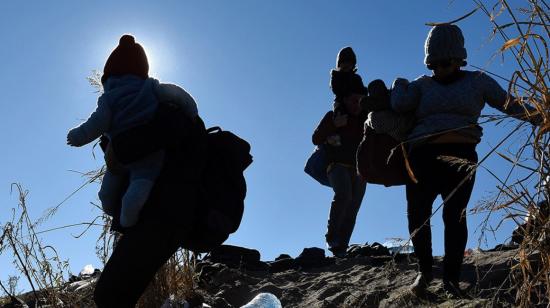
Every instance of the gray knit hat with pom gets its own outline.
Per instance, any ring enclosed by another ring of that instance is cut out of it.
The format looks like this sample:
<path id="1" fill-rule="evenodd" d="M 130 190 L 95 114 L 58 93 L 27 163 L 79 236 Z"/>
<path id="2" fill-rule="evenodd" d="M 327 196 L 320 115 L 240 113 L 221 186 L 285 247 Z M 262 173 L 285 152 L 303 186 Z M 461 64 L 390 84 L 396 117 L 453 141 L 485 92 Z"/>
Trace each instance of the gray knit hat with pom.
<path id="1" fill-rule="evenodd" d="M 463 60 L 467 58 L 467 53 L 464 47 L 464 38 L 462 32 L 458 26 L 449 24 L 444 24 L 442 25 L 438 25 L 433 27 L 428 34 L 425 44 L 425 58 L 424 63 L 427 65 L 441 60 L 454 59 L 461 59 Z"/>

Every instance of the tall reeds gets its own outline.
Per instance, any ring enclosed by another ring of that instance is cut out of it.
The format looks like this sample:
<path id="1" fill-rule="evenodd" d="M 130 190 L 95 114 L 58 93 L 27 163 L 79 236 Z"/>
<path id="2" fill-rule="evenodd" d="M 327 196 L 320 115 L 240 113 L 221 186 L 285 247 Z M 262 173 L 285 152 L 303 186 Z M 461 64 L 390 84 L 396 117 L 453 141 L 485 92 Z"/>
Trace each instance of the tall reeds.
<path id="1" fill-rule="evenodd" d="M 506 213 L 501 222 L 512 219 L 520 226 L 516 232 L 522 237 L 517 257 L 518 262 L 512 268 L 511 284 L 516 296 L 517 304 L 524 307 L 548 303 L 550 296 L 550 222 L 547 208 L 550 197 L 550 98 L 548 87 L 550 82 L 549 70 L 550 7 L 545 0 L 525 0 L 513 7 L 508 0 L 489 1 L 473 0 L 478 7 L 491 20 L 493 39 L 502 39 L 501 48 L 496 52 L 513 60 L 505 64 L 515 66 L 515 70 L 509 78 L 508 90 L 514 97 L 519 98 L 522 104 L 533 107 L 535 111 L 528 112 L 531 119 L 536 118 L 538 122 L 536 126 L 527 127 L 527 137 L 512 152 L 504 153 L 496 148 L 496 152 L 510 165 L 505 177 L 500 176 L 489 170 L 498 182 L 495 195 L 489 200 L 485 200 L 476 207 L 475 212 L 487 212 L 487 219 L 497 211 Z M 518 124 L 506 138 L 513 137 L 523 124 Z M 513 176 L 521 173 L 521 177 Z M 489 228 L 487 223 L 484 228 Z"/>
<path id="2" fill-rule="evenodd" d="M 26 199 L 28 192 L 19 184 L 13 184 L 12 188 L 18 195 L 18 207 L 13 209 L 12 220 L 2 225 L 2 234 L 0 242 L 0 255 L 11 254 L 13 267 L 22 275 L 9 277 L 7 287 L 0 281 L 3 292 L 13 299 L 17 295 L 17 282 L 21 279 L 25 279 L 32 291 L 32 301 L 38 304 L 38 306 L 48 303 L 54 307 L 61 307 L 66 300 L 66 296 L 62 295 L 61 288 L 65 282 L 68 272 L 68 262 L 61 259 L 55 247 L 43 244 L 36 230 L 37 222 L 30 218 L 27 208 Z"/>

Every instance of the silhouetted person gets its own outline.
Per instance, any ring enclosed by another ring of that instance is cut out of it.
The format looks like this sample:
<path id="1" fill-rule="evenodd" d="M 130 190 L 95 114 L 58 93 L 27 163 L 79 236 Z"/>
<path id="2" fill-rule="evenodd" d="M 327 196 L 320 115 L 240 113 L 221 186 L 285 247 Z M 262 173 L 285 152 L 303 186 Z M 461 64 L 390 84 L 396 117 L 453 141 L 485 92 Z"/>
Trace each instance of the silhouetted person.
<path id="1" fill-rule="evenodd" d="M 331 205 L 327 227 L 326 238 L 328 249 L 336 256 L 341 257 L 345 256 L 354 227 L 356 219 L 365 191 L 366 183 L 356 172 L 356 154 L 357 148 L 362 138 L 364 121 L 366 117 L 366 113 L 362 111 L 360 101 L 366 93 L 360 76 L 355 73 L 356 60 L 353 51 L 349 46 L 340 51 L 337 61 L 337 69 L 331 72 L 331 87 L 335 95 L 334 111 L 329 111 L 323 118 L 314 132 L 312 137 L 313 145 L 325 145 L 329 165 L 327 171 L 329 182 L 334 191 L 334 197 Z"/>
<path id="2" fill-rule="evenodd" d="M 105 92 L 98 99 L 97 108 L 84 123 L 70 130 L 67 137 L 67 144 L 74 146 L 81 146 L 91 142 L 103 135 L 109 140 L 105 155 L 107 170 L 103 178 L 99 196 L 104 212 L 113 217 L 113 226 L 123 232 L 96 285 L 94 300 L 98 307 L 134 307 L 143 292 L 157 271 L 181 245 L 192 225 L 192 221 L 183 221 L 191 216 L 197 203 L 198 188 L 195 179 L 191 179 L 193 158 L 189 155 L 189 165 L 181 167 L 186 171 L 170 170 L 177 173 L 177 192 L 174 192 L 176 185 L 167 185 L 165 180 L 174 181 L 176 176 L 165 170 L 166 152 L 163 148 L 145 154 L 126 164 L 119 163 L 111 145 L 113 139 L 136 128 L 152 122 L 161 107 L 181 116 L 178 121 L 191 123 L 198 122 L 198 113 L 195 101 L 184 89 L 172 84 L 164 84 L 148 76 L 148 61 L 144 50 L 131 35 L 123 35 L 120 39 L 119 44 L 112 52 L 106 62 L 101 81 Z M 155 187 L 156 182 L 164 172 L 164 181 L 160 187 Z M 143 137 L 141 143 L 145 147 L 154 140 Z M 158 136 L 153 139 L 166 139 L 170 137 Z M 174 195 L 179 196 L 180 200 L 173 200 Z M 135 152 L 134 149 L 120 149 Z M 153 131 L 146 135 L 155 135 Z"/>
<path id="3" fill-rule="evenodd" d="M 438 194 L 446 201 L 443 207 L 445 247 L 443 280 L 445 289 L 454 294 L 460 294 L 459 280 L 468 234 L 465 211 L 474 185 L 475 173 L 470 173 L 470 168 L 478 162 L 476 147 L 482 135 L 482 129 L 477 123 L 482 109 L 486 103 L 499 110 L 520 119 L 525 118 L 525 110 L 493 79 L 482 72 L 460 70 L 466 63 L 467 53 L 464 47 L 464 39 L 460 28 L 455 25 L 439 25 L 431 28 L 425 43 L 425 65 L 433 72 L 432 76 L 422 76 L 411 82 L 401 78 L 395 81 L 391 95 L 392 108 L 398 112 L 414 112 L 417 121 L 408 137 L 410 141 L 410 163 L 419 183 L 406 185 L 407 207 L 409 227 L 415 252 L 419 260 L 419 273 L 410 290 L 421 296 L 433 278 L 432 271 L 433 258 L 432 253 L 430 220 L 432 205 Z M 505 105 L 508 99 L 512 99 L 506 108 Z M 465 183 L 460 184 L 466 178 Z"/>

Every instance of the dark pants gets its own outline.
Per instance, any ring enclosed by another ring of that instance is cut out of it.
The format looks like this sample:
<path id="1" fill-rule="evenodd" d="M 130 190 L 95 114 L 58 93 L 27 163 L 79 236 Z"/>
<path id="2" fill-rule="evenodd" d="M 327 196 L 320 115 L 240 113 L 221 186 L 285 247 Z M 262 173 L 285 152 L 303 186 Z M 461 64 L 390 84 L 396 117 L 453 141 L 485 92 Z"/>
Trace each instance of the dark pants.
<path id="1" fill-rule="evenodd" d="M 328 174 L 329 181 L 334 191 L 334 196 L 330 210 L 326 236 L 326 240 L 330 250 L 347 248 L 355 225 L 356 219 L 366 188 L 366 183 L 356 172 L 354 168 L 343 166 L 344 165 L 335 164 Z"/>
<path id="2" fill-rule="evenodd" d="M 163 226 L 149 226 L 141 224 L 127 230 L 118 242 L 97 283 L 94 294 L 94 300 L 98 308 L 107 307 L 134 307 L 144 291 L 159 269 L 176 251 L 180 245 L 182 236 L 176 231 L 171 228 Z"/>
<path id="3" fill-rule="evenodd" d="M 468 176 L 472 164 L 477 162 L 477 155 L 474 144 L 427 144 L 413 150 L 410 156 L 411 166 L 418 180 L 418 184 L 407 184 L 406 191 L 408 205 L 407 210 L 410 235 L 414 234 L 412 240 L 415 252 L 419 260 L 420 271 L 431 274 L 433 261 L 432 251 L 430 219 L 432 212 L 432 205 L 439 194 L 445 201 L 457 186 Z M 443 205 L 444 236 L 445 244 L 444 269 L 444 279 L 456 281 L 459 279 L 464 252 L 467 242 L 468 234 L 466 218 L 466 210 L 472 191 L 475 179 L 474 172 Z"/>
<path id="4" fill-rule="evenodd" d="M 173 175 L 167 174 L 151 194 L 150 199 L 140 214 L 140 219 L 134 227 L 124 229 L 124 234 L 117 243 L 95 287 L 94 298 L 97 307 L 134 307 L 141 296 L 157 272 L 166 262 L 189 237 L 192 221 L 188 217 L 194 217 L 195 206 L 197 202 L 197 189 L 193 182 L 189 182 L 184 185 L 179 181 L 175 181 Z M 172 169 L 178 172 L 177 168 Z"/>

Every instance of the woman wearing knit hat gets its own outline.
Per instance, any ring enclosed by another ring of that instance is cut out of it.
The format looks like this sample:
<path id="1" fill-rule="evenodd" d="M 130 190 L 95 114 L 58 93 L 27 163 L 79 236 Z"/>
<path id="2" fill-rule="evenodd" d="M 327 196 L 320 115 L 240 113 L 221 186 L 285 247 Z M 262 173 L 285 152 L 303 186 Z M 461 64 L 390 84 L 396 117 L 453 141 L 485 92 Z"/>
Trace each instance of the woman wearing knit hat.
<path id="1" fill-rule="evenodd" d="M 473 167 L 477 163 L 478 157 L 475 149 L 482 135 L 482 129 L 477 123 L 482 109 L 486 103 L 495 108 L 518 119 L 536 121 L 526 117 L 527 106 L 522 106 L 501 87 L 494 79 L 479 71 L 467 71 L 460 68 L 466 65 L 467 52 L 464 46 L 464 38 L 459 27 L 455 25 L 446 24 L 433 27 L 429 32 L 425 44 L 425 65 L 433 72 L 432 76 L 422 76 L 411 82 L 399 78 L 395 80 L 391 94 L 391 105 L 396 112 L 415 112 L 416 123 L 408 137 L 410 148 L 410 163 L 419 183 L 406 185 L 407 207 L 409 228 L 415 252 L 419 260 L 419 273 L 410 290 L 417 295 L 423 295 L 433 277 L 430 219 L 433 201 L 440 194 L 444 200 L 443 211 L 445 249 L 443 281 L 445 289 L 452 294 L 461 295 L 459 280 L 468 235 L 465 211 L 474 185 L 475 171 L 455 162 L 462 161 Z"/>
<path id="2" fill-rule="evenodd" d="M 360 102 L 366 91 L 360 76 L 355 73 L 356 58 L 351 47 L 345 47 L 339 53 L 337 63 L 337 69 L 332 71 L 330 84 L 335 96 L 334 111 L 327 112 L 312 135 L 313 145 L 325 145 L 328 163 L 327 173 L 329 182 L 334 191 L 334 195 L 329 214 L 329 219 L 327 225 L 326 240 L 328 248 L 335 256 L 341 257 L 345 256 L 365 190 L 366 182 L 355 172 L 357 148 L 362 138 L 363 130 L 363 124 L 367 116 L 361 109 Z"/>
<path id="3" fill-rule="evenodd" d="M 85 122 L 70 130 L 67 136 L 67 143 L 72 146 L 80 147 L 93 141 L 103 135 L 110 139 L 128 130 L 147 123 L 152 120 L 160 103 L 167 103 L 181 110 L 188 118 L 193 119 L 198 116 L 197 106 L 191 95 L 181 88 L 172 84 L 163 84 L 148 76 L 149 66 L 145 51 L 140 44 L 136 43 L 132 35 L 123 35 L 120 39 L 119 44 L 112 52 L 106 62 L 101 80 L 104 91 L 98 100 L 96 109 Z M 119 219 L 120 225 L 125 228 L 134 227 L 140 220 L 140 213 L 161 171 L 165 154 L 163 150 L 159 150 L 126 165 L 119 166 L 119 170 L 112 170 L 108 164 L 98 195 L 105 213 Z M 113 301 L 114 297 L 104 294 L 113 294 L 121 300 L 135 303 L 151 277 L 125 278 L 123 274 L 119 279 L 133 280 L 129 282 L 121 283 L 106 280 L 105 275 L 116 276 L 108 272 L 118 267 L 121 272 L 124 264 L 130 264 L 128 259 L 154 258 L 140 250 L 139 255 L 126 256 L 131 253 L 122 251 L 131 246 L 139 250 L 133 245 L 126 243 L 118 245 L 107 265 L 96 289 L 96 300 L 102 301 L 107 300 L 111 306 L 126 307 L 121 301 L 119 306 Z M 146 236 L 138 236 L 134 244 L 146 246 Z M 153 235 L 148 235 L 152 242 L 163 243 L 161 238 L 155 239 Z M 161 264 L 154 263 L 151 270 L 153 274 Z M 114 265 L 113 259 L 119 259 L 118 266 Z M 124 237 L 127 243 L 130 237 L 125 235 Z M 146 261 L 139 265 L 146 267 Z M 143 267 L 141 271 L 146 272 Z M 145 232 L 150 234 L 155 232 Z"/>

